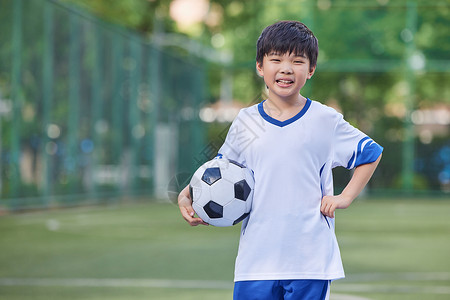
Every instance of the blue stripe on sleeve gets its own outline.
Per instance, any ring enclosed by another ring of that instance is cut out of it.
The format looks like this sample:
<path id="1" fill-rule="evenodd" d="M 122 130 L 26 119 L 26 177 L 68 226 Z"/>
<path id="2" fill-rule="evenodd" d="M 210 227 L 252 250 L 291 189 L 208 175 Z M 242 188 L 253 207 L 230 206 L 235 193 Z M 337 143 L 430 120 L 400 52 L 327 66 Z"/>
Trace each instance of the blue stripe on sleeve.
<path id="1" fill-rule="evenodd" d="M 383 148 L 372 140 L 368 141 L 364 148 L 365 149 L 361 149 L 362 145 L 363 142 L 369 138 L 367 137 L 366 137 L 359 142 L 356 156 L 356 160 L 354 164 L 354 168 L 360 165 L 371 163 L 375 161 L 376 161 L 383 151 Z"/>
<path id="2" fill-rule="evenodd" d="M 361 153 L 362 149 L 362 145 L 364 141 L 369 140 L 368 142 L 369 143 L 373 142 L 373 140 L 370 140 L 371 139 L 367 136 L 365 137 L 359 141 L 357 148 L 357 158 Z"/>
<path id="3" fill-rule="evenodd" d="M 355 152 L 353 151 L 352 157 L 350 159 L 347 166 L 347 169 L 351 169 L 352 167 L 353 162 L 355 158 Z"/>

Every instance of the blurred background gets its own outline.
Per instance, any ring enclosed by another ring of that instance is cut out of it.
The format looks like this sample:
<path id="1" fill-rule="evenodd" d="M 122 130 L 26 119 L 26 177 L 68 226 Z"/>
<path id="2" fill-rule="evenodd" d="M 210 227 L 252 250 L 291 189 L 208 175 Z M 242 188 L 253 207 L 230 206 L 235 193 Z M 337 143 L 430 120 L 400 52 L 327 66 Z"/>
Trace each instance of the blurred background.
<path id="1" fill-rule="evenodd" d="M 178 192 L 198 166 L 215 156 L 224 139 L 231 121 L 241 109 L 265 99 L 263 82 L 255 72 L 256 41 L 263 28 L 278 20 L 291 19 L 304 22 L 318 36 L 320 51 L 316 73 L 302 91 L 303 95 L 336 108 L 351 123 L 365 132 L 385 148 L 382 160 L 365 193 L 367 199 L 384 199 L 374 210 L 401 222 L 410 200 L 415 199 L 412 216 L 430 218 L 430 230 L 448 241 L 449 225 L 444 220 L 450 197 L 450 2 L 446 0 L 372 0 L 362 1 L 340 0 L 257 0 L 0 0 L 0 212 L 5 246 L 9 230 L 24 220 L 35 220 L 47 234 L 61 230 L 65 215 L 69 224 L 93 225 L 77 232 L 95 232 L 94 228 L 105 230 L 93 236 L 105 236 L 106 228 L 120 225 L 133 232 L 133 215 L 142 217 L 142 227 L 150 226 L 147 219 L 158 211 L 162 223 L 174 217 L 176 226 L 184 226 L 174 205 L 141 208 L 121 208 L 120 213 L 130 217 L 122 222 L 118 215 L 102 217 L 95 223 L 83 222 L 105 205 L 132 202 L 157 203 L 174 201 Z M 77 206 L 82 209 L 95 204 L 72 220 L 64 210 L 58 216 L 17 214 L 37 209 L 42 214 L 52 214 L 55 209 Z M 334 174 L 336 191 L 342 189 L 352 174 L 346 170 L 337 169 Z M 435 263 L 435 280 L 450 280 L 449 265 Z M 450 245 L 439 245 L 442 256 L 434 253 L 441 263 Z M 0 257 L 5 264 L 18 252 L 13 246 L 10 256 Z M 2 277 L 11 278 L 15 267 L 11 265 Z M 379 231 L 380 236 L 396 227 L 396 223 Z M 436 240 L 422 242 L 433 250 Z M 406 227 L 418 232 L 411 219 Z M 5 281 L 0 281 L 0 297 L 4 291 Z M 450 290 L 443 288 L 440 294 L 448 297 Z M 48 276 L 60 277 L 60 273 L 49 271 Z M 403 230 L 396 239 L 405 242 Z M 360 265 L 356 264 L 350 271 L 361 271 Z M 427 214 L 431 202 L 437 206 Z M 120 229 L 114 240 L 121 241 Z M 116 258 L 121 261 L 125 254 L 121 252 Z M 150 238 L 139 231 L 137 237 Z M 29 276 L 17 271 L 16 277 Z"/>
<path id="2" fill-rule="evenodd" d="M 106 1 L 98 0 L 22 1 L 2 0 L 0 6 L 1 21 L 0 70 L 0 114 L 1 136 L 0 179 L 1 205 L 5 210 L 100 201 L 114 197 L 144 195 L 150 197 L 167 198 L 167 185 L 178 175 L 191 173 L 203 162 L 214 156 L 221 144 L 229 126 L 239 109 L 264 99 L 264 85 L 255 72 L 255 43 L 262 29 L 277 20 L 286 19 L 302 20 L 314 31 L 319 40 L 320 50 L 317 72 L 302 92 L 306 96 L 334 107 L 345 115 L 346 119 L 372 137 L 387 149 L 368 192 L 401 195 L 424 194 L 450 197 L 450 42 L 448 32 L 450 21 L 448 1 L 332 1 L 326 0 L 289 2 L 285 1 L 145 0 Z M 346 183 L 349 175 L 338 169 L 335 178 L 337 190 Z"/>

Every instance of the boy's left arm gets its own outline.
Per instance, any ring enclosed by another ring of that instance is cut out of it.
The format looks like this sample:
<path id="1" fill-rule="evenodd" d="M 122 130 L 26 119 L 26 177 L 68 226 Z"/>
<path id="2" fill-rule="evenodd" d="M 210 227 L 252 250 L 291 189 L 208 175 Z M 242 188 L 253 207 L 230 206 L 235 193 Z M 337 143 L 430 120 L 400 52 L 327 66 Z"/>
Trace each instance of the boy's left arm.
<path id="1" fill-rule="evenodd" d="M 354 174 L 349 182 L 343 191 L 340 195 L 332 196 L 324 196 L 322 200 L 321 206 L 321 210 L 322 214 L 330 218 L 334 218 L 334 213 L 336 209 L 343 209 L 347 208 L 360 193 L 366 185 L 372 176 L 378 164 L 381 159 L 381 154 L 377 160 L 371 163 L 361 165 L 355 168 Z"/>

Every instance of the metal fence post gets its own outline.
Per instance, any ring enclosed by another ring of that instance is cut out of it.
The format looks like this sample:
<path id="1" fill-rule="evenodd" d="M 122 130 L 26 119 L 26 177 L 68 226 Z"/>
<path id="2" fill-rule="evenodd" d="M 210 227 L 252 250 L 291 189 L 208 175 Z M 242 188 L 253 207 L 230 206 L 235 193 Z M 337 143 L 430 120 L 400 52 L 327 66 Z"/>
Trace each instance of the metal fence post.
<path id="1" fill-rule="evenodd" d="M 112 120 L 111 133 L 113 138 L 111 144 L 111 154 L 112 160 L 108 163 L 118 166 L 120 165 L 123 149 L 123 131 L 124 133 L 123 124 L 123 119 L 124 115 L 123 110 L 123 101 L 122 94 L 126 83 L 124 82 L 123 69 L 124 44 L 123 37 L 115 33 L 112 42 L 112 69 L 113 75 L 112 80 L 113 86 L 111 120 Z M 119 196 L 122 192 L 122 187 L 123 181 L 122 176 L 119 176 Z"/>
<path id="2" fill-rule="evenodd" d="M 141 124 L 141 119 L 139 107 L 139 90 L 141 81 L 142 59 L 141 60 L 142 51 L 140 42 L 132 38 L 130 39 L 131 57 L 133 61 L 133 65 L 130 69 L 130 87 L 129 110 L 129 115 L 130 141 L 130 176 L 128 176 L 128 180 L 132 182 L 128 182 L 128 188 L 134 191 L 140 186 L 139 182 L 140 178 L 138 173 L 139 169 L 138 167 L 139 163 L 138 161 L 140 146 L 143 134 L 142 132 L 143 128 Z"/>
<path id="3" fill-rule="evenodd" d="M 414 124 L 412 123 L 411 116 L 415 103 L 415 86 L 416 84 L 414 70 L 411 64 L 411 58 L 416 50 L 415 45 L 414 37 L 416 33 L 417 25 L 417 4 L 414 2 L 408 2 L 406 14 L 406 26 L 405 30 L 409 31 L 410 36 L 409 39 L 405 40 L 406 44 L 405 55 L 405 73 L 408 90 L 405 100 L 404 136 L 403 147 L 402 176 L 402 186 L 404 193 L 412 193 L 414 182 Z"/>
<path id="4" fill-rule="evenodd" d="M 80 101 L 80 68 L 81 64 L 80 51 L 80 26 L 78 16 L 74 14 L 70 14 L 70 39 L 69 62 L 69 103 L 67 139 L 67 147 L 68 153 L 64 163 L 64 167 L 67 173 L 68 185 L 68 192 L 74 192 L 78 184 L 76 181 L 76 174 L 78 170 L 77 158 L 79 139 L 79 133 Z"/>
<path id="5" fill-rule="evenodd" d="M 53 68 L 54 42 L 53 33 L 53 5 L 48 2 L 45 2 L 44 7 L 44 38 L 42 80 L 42 143 L 41 150 L 43 162 L 42 164 L 43 168 L 43 175 L 41 179 L 42 189 L 42 195 L 44 198 L 44 206 L 47 207 L 49 203 L 49 199 L 52 188 L 52 182 L 51 177 L 53 166 L 52 159 L 47 151 L 47 146 L 50 141 L 47 131 L 47 129 L 51 121 L 50 113 L 53 101 L 53 91 L 54 87 Z"/>
<path id="6" fill-rule="evenodd" d="M 91 161 L 92 165 L 90 171 L 91 180 L 89 192 L 92 197 L 97 201 L 97 185 L 95 181 L 95 167 L 99 165 L 101 158 L 99 157 L 102 141 L 101 136 L 97 131 L 97 122 L 100 122 L 102 117 L 102 92 L 104 88 L 102 75 L 103 65 L 101 57 L 101 37 L 98 26 L 94 25 L 91 29 L 91 39 L 90 39 L 92 54 L 92 63 L 91 68 L 92 80 L 90 84 L 91 88 L 91 123 L 89 135 L 94 147 L 91 156 Z"/>
<path id="7" fill-rule="evenodd" d="M 150 47 L 148 52 L 149 56 L 148 67 L 148 77 L 150 104 L 149 114 L 148 118 L 149 136 L 147 139 L 148 146 L 147 148 L 149 152 L 146 155 L 150 169 L 152 170 L 150 187 L 152 187 L 152 192 L 154 193 L 156 189 L 155 172 L 155 161 L 158 157 L 155 157 L 156 151 L 155 152 L 156 130 L 157 126 L 159 117 L 159 106 L 161 94 L 160 87 L 161 80 L 160 75 L 161 51 L 156 43 Z"/>
<path id="8" fill-rule="evenodd" d="M 13 116 L 10 134 L 11 134 L 10 163 L 10 189 L 9 196 L 12 198 L 16 198 L 19 194 L 19 186 L 21 185 L 20 164 L 20 138 L 22 114 L 21 110 L 22 106 L 21 80 L 22 72 L 22 0 L 15 0 L 13 6 L 13 22 L 12 45 L 12 64 L 11 87 L 12 111 Z M 13 208 L 15 205 L 13 202 Z"/>

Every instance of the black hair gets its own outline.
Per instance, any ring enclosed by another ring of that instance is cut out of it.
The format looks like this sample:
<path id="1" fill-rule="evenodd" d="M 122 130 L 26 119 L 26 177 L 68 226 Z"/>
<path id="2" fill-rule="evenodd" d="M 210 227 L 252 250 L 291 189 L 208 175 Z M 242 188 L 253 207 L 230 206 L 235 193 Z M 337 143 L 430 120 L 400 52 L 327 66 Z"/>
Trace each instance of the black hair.
<path id="1" fill-rule="evenodd" d="M 257 44 L 257 48 L 256 61 L 262 65 L 264 56 L 272 52 L 294 54 L 299 56 L 304 55 L 310 60 L 310 68 L 315 67 L 317 63 L 318 49 L 318 41 L 311 30 L 307 26 L 300 22 L 296 21 L 279 21 L 265 28 L 258 39 Z"/>

